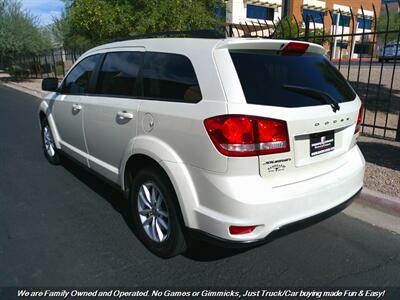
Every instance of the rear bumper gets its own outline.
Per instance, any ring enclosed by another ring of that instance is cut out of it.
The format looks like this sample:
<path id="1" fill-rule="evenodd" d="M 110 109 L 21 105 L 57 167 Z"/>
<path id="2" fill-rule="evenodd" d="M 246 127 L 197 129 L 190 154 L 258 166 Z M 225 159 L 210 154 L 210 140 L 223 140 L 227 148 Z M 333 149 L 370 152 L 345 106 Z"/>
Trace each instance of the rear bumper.
<path id="1" fill-rule="evenodd" d="M 196 185 L 198 204 L 193 209 L 193 217 L 187 225 L 194 232 L 199 231 L 222 240 L 242 243 L 257 242 L 266 238 L 272 233 L 291 224 L 334 209 L 353 197 L 362 188 L 365 165 L 365 161 L 359 149 L 355 145 L 346 155 L 346 163 L 331 172 L 304 181 L 272 188 L 266 180 L 258 175 L 234 176 L 230 177 L 222 174 L 213 174 L 197 169 L 190 168 L 191 175 Z M 228 228 L 232 226 L 245 226 L 258 225 L 252 233 L 240 235 L 231 235 Z"/>
<path id="2" fill-rule="evenodd" d="M 200 230 L 187 228 L 188 234 L 195 239 L 207 242 L 221 247 L 230 248 L 243 248 L 257 245 L 265 243 L 274 239 L 282 235 L 302 229 L 309 226 L 314 225 L 342 211 L 350 205 L 356 198 L 360 193 L 362 189 L 360 189 L 356 194 L 346 201 L 328 210 L 308 218 L 291 223 L 285 225 L 279 229 L 273 232 L 264 238 L 263 239 L 255 240 L 235 241 L 221 238 Z"/>

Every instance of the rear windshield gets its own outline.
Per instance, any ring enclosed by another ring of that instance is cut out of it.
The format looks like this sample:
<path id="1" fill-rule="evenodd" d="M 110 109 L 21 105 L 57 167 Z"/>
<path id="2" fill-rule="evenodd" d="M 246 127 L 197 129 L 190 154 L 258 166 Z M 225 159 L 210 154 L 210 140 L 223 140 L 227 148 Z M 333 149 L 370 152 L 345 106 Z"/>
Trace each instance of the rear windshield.
<path id="1" fill-rule="evenodd" d="M 355 100 L 356 94 L 345 79 L 339 72 L 324 56 L 315 54 L 306 54 L 299 56 L 294 56 L 277 54 L 275 51 L 257 50 L 230 50 L 230 54 L 238 74 L 247 103 L 263 105 L 287 107 L 299 107 L 321 105 L 326 104 L 319 100 L 304 93 L 287 89 L 285 86 L 293 86 L 307 88 L 320 91 L 330 95 L 337 103 Z"/>

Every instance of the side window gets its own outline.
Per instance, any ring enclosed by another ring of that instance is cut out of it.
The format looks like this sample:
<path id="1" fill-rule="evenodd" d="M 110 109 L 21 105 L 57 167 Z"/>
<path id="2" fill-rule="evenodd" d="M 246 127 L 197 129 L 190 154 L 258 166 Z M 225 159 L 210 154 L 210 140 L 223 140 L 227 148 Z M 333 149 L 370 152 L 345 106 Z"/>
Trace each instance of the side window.
<path id="1" fill-rule="evenodd" d="M 197 78 L 193 67 L 189 59 L 182 55 L 150 52 L 146 52 L 145 57 L 145 61 L 142 73 L 143 81 L 144 97 L 152 99 L 158 99 L 168 101 L 195 103 L 199 102 L 202 98 L 202 96 Z"/>
<path id="2" fill-rule="evenodd" d="M 64 81 L 62 92 L 65 94 L 83 94 L 88 92 L 89 84 L 91 76 L 93 72 L 100 57 L 100 55 L 98 54 L 86 58 L 77 64 L 74 68 L 68 75 Z"/>
<path id="3" fill-rule="evenodd" d="M 136 88 L 139 70 L 141 65 L 142 53 L 138 52 L 116 52 L 107 54 L 99 74 L 96 92 L 101 94 L 112 95 L 133 96 L 137 96 L 137 88 Z"/>

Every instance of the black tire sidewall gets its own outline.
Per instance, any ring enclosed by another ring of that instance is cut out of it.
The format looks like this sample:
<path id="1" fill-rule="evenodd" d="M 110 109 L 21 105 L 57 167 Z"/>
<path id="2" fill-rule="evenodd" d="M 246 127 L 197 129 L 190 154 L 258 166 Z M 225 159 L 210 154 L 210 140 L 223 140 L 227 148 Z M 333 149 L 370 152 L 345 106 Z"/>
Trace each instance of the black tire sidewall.
<path id="1" fill-rule="evenodd" d="M 61 160 L 61 158 L 58 150 L 55 146 L 55 152 L 54 156 L 50 156 L 47 152 L 45 145 L 44 136 L 44 129 L 47 125 L 49 128 L 51 132 L 51 130 L 50 125 L 46 119 L 42 120 L 41 133 L 42 144 L 43 150 L 45 157 L 51 164 L 56 165 L 60 164 Z M 53 138 L 54 140 L 54 137 Z"/>
<path id="2" fill-rule="evenodd" d="M 131 187 L 130 200 L 131 211 L 134 224 L 140 239 L 147 248 L 155 254 L 164 258 L 168 258 L 180 254 L 186 249 L 186 245 L 182 229 L 182 222 L 179 213 L 179 208 L 176 194 L 170 182 L 162 172 L 154 168 L 147 168 L 139 171 L 135 176 Z M 137 198 L 139 190 L 142 184 L 149 181 L 155 184 L 163 194 L 168 211 L 169 217 L 170 234 L 164 241 L 159 243 L 152 240 L 147 235 L 143 228 L 138 211 L 138 203 Z"/>

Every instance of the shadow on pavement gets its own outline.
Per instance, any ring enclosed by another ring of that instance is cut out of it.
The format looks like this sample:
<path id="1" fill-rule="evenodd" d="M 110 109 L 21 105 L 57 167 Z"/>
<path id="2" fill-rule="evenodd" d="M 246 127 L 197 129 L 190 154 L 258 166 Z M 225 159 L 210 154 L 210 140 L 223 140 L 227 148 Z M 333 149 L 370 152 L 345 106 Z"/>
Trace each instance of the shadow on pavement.
<path id="1" fill-rule="evenodd" d="M 63 157 L 62 162 L 62 166 L 76 178 L 78 179 L 97 194 L 111 205 L 113 209 L 120 213 L 124 220 L 131 230 L 137 238 L 137 234 L 129 215 L 130 207 L 128 202 L 123 196 L 122 192 L 110 183 L 95 175 L 82 166 L 78 163 L 66 157 Z"/>
<path id="2" fill-rule="evenodd" d="M 110 204 L 113 209 L 120 213 L 125 222 L 137 239 L 139 239 L 137 232 L 130 215 L 130 206 L 127 200 L 123 197 L 122 192 L 118 190 L 118 188 L 89 171 L 78 163 L 71 159 L 63 156 L 62 165 L 63 167 L 76 178 L 78 179 L 102 198 Z M 252 248 L 230 249 L 219 247 L 199 241 L 194 240 L 190 242 L 191 248 L 183 255 L 191 259 L 201 261 L 210 261 L 232 256 Z"/>
<path id="3" fill-rule="evenodd" d="M 217 260 L 223 258 L 236 255 L 269 243 L 293 233 L 307 228 L 325 220 L 335 215 L 343 210 L 351 204 L 361 190 L 350 199 L 340 205 L 318 215 L 286 225 L 280 229 L 271 233 L 267 238 L 256 244 L 249 245 L 244 248 L 225 248 L 219 247 L 200 241 L 195 241 L 184 256 L 191 259 L 204 262 Z"/>
<path id="4" fill-rule="evenodd" d="M 9 75 L 6 73 L 1 73 L 0 71 L 0 82 L 8 83 L 9 82 L 29 82 L 33 80 L 32 78 L 24 77 L 13 77 Z"/>
<path id="5" fill-rule="evenodd" d="M 398 147 L 394 145 L 382 143 L 366 142 L 358 141 L 358 145 L 360 148 L 367 162 L 369 162 L 377 165 L 395 170 L 400 171 L 400 143 Z"/>
<path id="6" fill-rule="evenodd" d="M 398 114 L 400 110 L 400 95 L 399 97 L 400 90 L 395 88 L 391 88 L 383 83 L 379 84 L 370 82 L 369 84 L 364 82 L 349 81 L 361 99 L 365 108 L 370 111 L 377 111 Z"/>
<path id="7" fill-rule="evenodd" d="M 227 248 L 219 246 L 206 242 L 189 238 L 189 249 L 183 254 L 186 258 L 197 261 L 204 262 L 213 261 L 237 255 L 245 252 L 297 231 L 301 230 L 318 223 L 326 219 L 344 209 L 350 202 L 347 202 L 342 206 L 302 221 L 291 224 L 281 229 L 270 234 L 268 238 L 257 244 L 253 244 L 249 246 L 236 248 Z M 64 157 L 62 163 L 63 167 L 70 173 L 91 189 L 111 205 L 113 209 L 120 213 L 126 223 L 134 235 L 138 238 L 137 232 L 130 215 L 130 207 L 128 201 L 125 200 L 122 194 L 114 185 L 110 184 L 101 178 L 95 175 L 79 164 L 72 160 Z"/>

